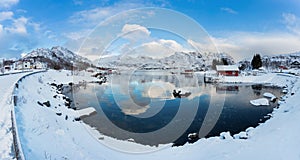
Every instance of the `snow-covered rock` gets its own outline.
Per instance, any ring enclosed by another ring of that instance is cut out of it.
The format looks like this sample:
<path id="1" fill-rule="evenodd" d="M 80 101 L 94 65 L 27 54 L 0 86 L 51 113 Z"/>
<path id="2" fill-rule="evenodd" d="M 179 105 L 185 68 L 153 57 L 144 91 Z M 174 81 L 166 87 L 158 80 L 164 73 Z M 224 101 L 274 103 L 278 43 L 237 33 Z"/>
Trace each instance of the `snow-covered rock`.
<path id="1" fill-rule="evenodd" d="M 276 96 L 271 93 L 267 92 L 263 94 L 263 96 L 271 99 L 272 102 L 275 98 L 276 100 Z"/>
<path id="2" fill-rule="evenodd" d="M 233 138 L 230 133 L 231 132 L 222 132 L 220 135 L 220 139 L 227 139 L 225 140 L 233 139 Z"/>
<path id="3" fill-rule="evenodd" d="M 269 104 L 269 100 L 265 98 L 258 98 L 260 99 L 252 100 L 250 102 L 251 104 L 257 106 L 268 106 Z"/>

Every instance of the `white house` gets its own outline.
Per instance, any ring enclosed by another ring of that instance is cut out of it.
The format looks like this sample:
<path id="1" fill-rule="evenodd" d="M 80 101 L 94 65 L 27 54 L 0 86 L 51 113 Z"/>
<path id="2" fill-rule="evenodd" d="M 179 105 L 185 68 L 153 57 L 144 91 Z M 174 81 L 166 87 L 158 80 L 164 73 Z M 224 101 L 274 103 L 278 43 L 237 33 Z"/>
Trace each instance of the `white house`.
<path id="1" fill-rule="evenodd" d="M 30 62 L 28 61 L 19 61 L 17 62 L 16 63 L 16 69 L 21 70 L 27 69 L 31 69 L 32 67 Z"/>
<path id="2" fill-rule="evenodd" d="M 45 64 L 41 62 L 35 62 L 33 68 L 36 69 L 43 69 L 47 68 L 46 64 Z"/>

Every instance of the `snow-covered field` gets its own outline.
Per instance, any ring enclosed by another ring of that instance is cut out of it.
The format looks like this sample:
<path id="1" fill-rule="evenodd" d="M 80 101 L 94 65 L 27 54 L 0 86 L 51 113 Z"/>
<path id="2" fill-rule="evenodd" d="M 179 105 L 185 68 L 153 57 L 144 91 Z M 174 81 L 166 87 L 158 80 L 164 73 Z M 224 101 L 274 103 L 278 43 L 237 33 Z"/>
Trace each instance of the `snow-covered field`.
<path id="1" fill-rule="evenodd" d="M 200 140 L 193 144 L 189 144 L 179 147 L 172 147 L 168 145 L 157 147 L 144 146 L 130 142 L 124 141 L 118 141 L 108 137 L 98 134 L 90 127 L 79 121 L 73 120 L 81 114 L 86 114 L 92 112 L 92 110 L 79 112 L 66 108 L 61 94 L 56 93 L 56 89 L 49 84 L 53 82 L 58 84 L 63 83 L 68 83 L 74 80 L 70 73 L 66 71 L 59 72 L 55 71 L 49 71 L 45 73 L 41 73 L 25 78 L 20 85 L 18 93 L 19 101 L 16 111 L 17 120 L 22 147 L 27 159 L 130 159 L 189 159 L 226 159 L 230 160 L 235 159 L 300 159 L 300 135 L 299 137 L 300 129 L 300 82 L 296 76 L 281 74 L 271 73 L 260 76 L 238 77 L 225 77 L 222 81 L 233 83 L 267 83 L 271 85 L 287 86 L 289 91 L 284 102 L 279 108 L 274 110 L 271 119 L 255 128 L 250 128 L 243 132 L 237 135 L 231 135 L 227 132 L 222 133 L 220 137 L 214 137 Z M 116 145 L 124 147 L 137 148 L 136 152 L 150 150 L 154 152 L 140 154 L 121 152 L 105 145 Z M 41 106 L 37 101 L 42 102 L 50 101 L 51 107 Z M 5 152 L 0 152 L 0 156 L 4 157 L 9 154 Z M 81 80 L 86 77 L 79 77 L 75 80 Z M 4 116 L 1 111 L 1 122 Z M 5 147 L 1 142 L 0 149 Z M 57 94 L 56 98 L 52 97 Z M 93 81 L 93 77 L 89 80 Z M 8 137 L 4 133 L 4 137 Z M 1 133 L 3 132 L 2 126 Z"/>

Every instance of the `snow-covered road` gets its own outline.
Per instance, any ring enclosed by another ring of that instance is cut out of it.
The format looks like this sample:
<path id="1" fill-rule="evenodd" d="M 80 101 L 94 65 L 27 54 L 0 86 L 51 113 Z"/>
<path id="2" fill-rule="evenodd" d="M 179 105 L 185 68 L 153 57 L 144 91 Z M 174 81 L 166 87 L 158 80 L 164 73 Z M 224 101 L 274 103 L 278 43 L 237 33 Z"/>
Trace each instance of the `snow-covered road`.
<path id="1" fill-rule="evenodd" d="M 10 112 L 13 105 L 11 100 L 13 100 L 11 98 L 15 83 L 23 76 L 31 73 L 33 72 L 27 72 L 23 73 L 13 74 L 0 76 L 0 159 L 2 160 L 7 159 L 11 159 L 12 155 L 12 148 L 13 138 L 11 130 L 12 125 L 11 120 L 11 116 Z"/>

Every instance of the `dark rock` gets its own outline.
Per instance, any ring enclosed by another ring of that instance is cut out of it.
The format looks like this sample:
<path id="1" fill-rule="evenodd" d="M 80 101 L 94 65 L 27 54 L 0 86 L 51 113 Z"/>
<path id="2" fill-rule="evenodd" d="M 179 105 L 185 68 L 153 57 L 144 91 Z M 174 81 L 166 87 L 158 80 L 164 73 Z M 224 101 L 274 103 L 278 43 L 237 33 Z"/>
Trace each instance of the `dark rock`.
<path id="1" fill-rule="evenodd" d="M 53 98 L 57 98 L 57 95 L 54 95 Z"/>
<path id="2" fill-rule="evenodd" d="M 65 106 L 69 108 L 71 105 L 71 103 L 69 102 L 65 102 Z"/>
<path id="3" fill-rule="evenodd" d="M 37 102 L 40 106 L 44 106 L 43 105 L 41 102 L 37 101 Z"/>
<path id="4" fill-rule="evenodd" d="M 49 85 L 57 87 L 57 84 L 53 83 L 52 83 Z"/>
<path id="5" fill-rule="evenodd" d="M 69 86 L 73 86 L 73 83 L 71 82 L 70 81 Z"/>
<path id="6" fill-rule="evenodd" d="M 56 87 L 58 88 L 62 88 L 63 86 L 63 84 L 61 84 Z"/>
<path id="7" fill-rule="evenodd" d="M 61 113 L 56 113 L 56 115 L 61 116 L 63 114 Z"/>
<path id="8" fill-rule="evenodd" d="M 66 98 L 65 100 L 70 103 L 73 101 L 69 98 Z"/>
<path id="9" fill-rule="evenodd" d="M 199 137 L 197 133 L 190 133 L 188 136 L 189 141 L 190 140 L 194 140 L 199 139 Z"/>
<path id="10" fill-rule="evenodd" d="M 82 119 L 79 117 L 74 118 L 75 121 L 80 121 Z"/>
<path id="11" fill-rule="evenodd" d="M 65 120 L 69 119 L 68 118 L 67 114 L 65 117 Z"/>
<path id="12" fill-rule="evenodd" d="M 52 106 L 51 105 L 49 101 L 45 101 L 47 102 L 42 103 L 48 107 Z"/>
<path id="13" fill-rule="evenodd" d="M 278 98 L 274 98 L 270 101 L 273 103 L 275 103 Z"/>

